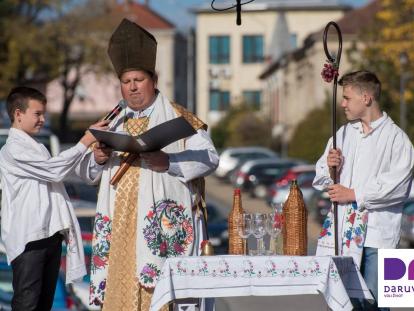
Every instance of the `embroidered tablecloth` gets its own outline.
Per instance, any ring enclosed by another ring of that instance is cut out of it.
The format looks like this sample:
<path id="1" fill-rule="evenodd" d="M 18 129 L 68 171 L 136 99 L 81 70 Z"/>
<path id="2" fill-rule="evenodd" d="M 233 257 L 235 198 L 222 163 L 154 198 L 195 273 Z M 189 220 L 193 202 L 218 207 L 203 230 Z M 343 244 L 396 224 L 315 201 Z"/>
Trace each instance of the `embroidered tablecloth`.
<path id="1" fill-rule="evenodd" d="M 359 271 L 353 261 L 352 257 L 306 256 L 244 256 L 226 255 L 224 256 L 182 257 L 170 258 L 165 262 L 152 299 L 151 311 L 156 311 L 165 304 L 175 299 L 194 297 L 204 298 L 210 297 L 259 296 L 268 296 L 314 294 L 322 293 L 329 307 L 333 310 L 352 310 L 352 305 L 349 297 L 358 298 L 373 299 Z"/>

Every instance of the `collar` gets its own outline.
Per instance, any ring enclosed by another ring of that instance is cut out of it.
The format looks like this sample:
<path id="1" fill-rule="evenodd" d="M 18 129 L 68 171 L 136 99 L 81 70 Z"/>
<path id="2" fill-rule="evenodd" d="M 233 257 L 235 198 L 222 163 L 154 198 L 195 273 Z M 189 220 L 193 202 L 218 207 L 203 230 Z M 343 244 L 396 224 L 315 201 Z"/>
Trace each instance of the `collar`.
<path id="1" fill-rule="evenodd" d="M 382 116 L 378 119 L 370 123 L 371 131 L 368 133 L 363 136 L 365 136 L 370 134 L 371 133 L 385 122 L 388 118 L 388 116 L 386 112 L 382 112 Z M 362 124 L 361 120 L 354 120 L 356 121 L 351 121 L 350 123 L 353 128 L 361 132 L 362 130 Z"/>

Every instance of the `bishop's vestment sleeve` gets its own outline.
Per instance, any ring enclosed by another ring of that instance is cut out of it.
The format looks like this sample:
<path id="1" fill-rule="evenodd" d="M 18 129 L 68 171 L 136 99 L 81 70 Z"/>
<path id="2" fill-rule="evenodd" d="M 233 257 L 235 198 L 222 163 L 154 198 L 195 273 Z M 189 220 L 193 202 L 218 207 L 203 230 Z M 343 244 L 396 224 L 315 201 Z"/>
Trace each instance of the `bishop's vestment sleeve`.
<path id="1" fill-rule="evenodd" d="M 197 133 L 186 140 L 185 150 L 177 153 L 169 153 L 170 165 L 168 173 L 179 178 L 184 182 L 186 182 L 199 177 L 206 176 L 213 172 L 218 167 L 219 157 L 213 144 L 207 132 L 201 129 L 196 132 Z"/>

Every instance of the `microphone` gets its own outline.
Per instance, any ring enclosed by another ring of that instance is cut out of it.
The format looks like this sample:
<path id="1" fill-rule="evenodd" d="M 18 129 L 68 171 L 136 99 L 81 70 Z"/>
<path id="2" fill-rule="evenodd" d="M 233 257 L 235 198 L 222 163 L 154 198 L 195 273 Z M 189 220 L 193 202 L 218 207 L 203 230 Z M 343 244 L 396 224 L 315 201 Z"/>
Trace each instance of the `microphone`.
<path id="1" fill-rule="evenodd" d="M 107 120 L 112 121 L 121 111 L 127 107 L 127 100 L 126 102 L 123 98 L 113 109 L 113 110 L 108 113 L 108 114 L 102 119 L 106 121 Z"/>

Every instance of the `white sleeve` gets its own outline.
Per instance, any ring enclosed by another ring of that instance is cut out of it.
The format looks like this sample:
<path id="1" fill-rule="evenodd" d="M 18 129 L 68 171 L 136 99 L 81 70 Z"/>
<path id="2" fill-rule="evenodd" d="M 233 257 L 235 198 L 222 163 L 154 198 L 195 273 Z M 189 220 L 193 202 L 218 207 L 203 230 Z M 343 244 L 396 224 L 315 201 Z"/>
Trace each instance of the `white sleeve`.
<path id="1" fill-rule="evenodd" d="M 320 159 L 317 162 L 315 167 L 316 171 L 316 175 L 313 181 L 313 187 L 318 190 L 322 191 L 326 189 L 327 186 L 333 184 L 333 181 L 331 177 L 330 178 L 329 168 L 327 164 L 327 158 L 329 151 L 332 147 L 332 138 L 330 138 L 328 142 L 324 152 Z"/>
<path id="2" fill-rule="evenodd" d="M 84 181 L 88 184 L 95 185 L 98 183 L 101 177 L 104 166 L 97 163 L 96 163 L 93 152 L 90 148 L 83 157 L 79 164 L 76 167 L 75 173 Z"/>
<path id="3" fill-rule="evenodd" d="M 57 156 L 45 159 L 44 155 L 34 152 L 32 148 L 28 150 L 26 146 L 15 144 L 10 144 L 5 148 L 2 149 L 2 159 L 5 163 L 11 173 L 18 177 L 31 178 L 48 182 L 59 182 L 72 172 L 81 159 L 87 148 L 86 146 L 79 142 L 78 144 L 71 148 L 62 152 Z"/>
<path id="4" fill-rule="evenodd" d="M 365 208 L 369 209 L 382 208 L 386 206 L 401 206 L 408 197 L 411 186 L 414 162 L 414 157 L 413 146 L 405 134 L 401 133 L 401 135 L 395 139 L 392 148 L 392 155 L 390 164 L 387 172 L 379 172 L 375 178 L 360 188 L 354 188 L 355 195 L 357 203 L 360 208 Z"/>
<path id="5" fill-rule="evenodd" d="M 186 150 L 178 153 L 169 153 L 170 167 L 169 165 L 168 174 L 179 177 L 184 183 L 199 177 L 206 176 L 213 172 L 218 167 L 219 157 L 213 144 L 207 132 L 200 129 L 197 133 L 186 140 Z"/>

